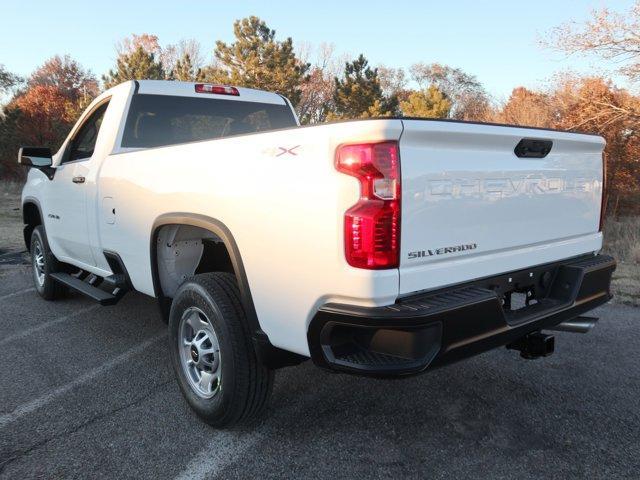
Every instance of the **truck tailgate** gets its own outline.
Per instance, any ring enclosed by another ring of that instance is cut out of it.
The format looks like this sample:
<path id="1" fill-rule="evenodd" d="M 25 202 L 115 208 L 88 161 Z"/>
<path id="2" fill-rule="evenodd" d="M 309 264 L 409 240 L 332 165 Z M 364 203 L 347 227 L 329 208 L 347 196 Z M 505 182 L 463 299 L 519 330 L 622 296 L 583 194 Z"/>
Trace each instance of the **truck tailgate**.
<path id="1" fill-rule="evenodd" d="M 415 120 L 403 120 L 404 129 L 400 141 L 402 200 L 400 295 L 461 282 L 558 260 L 598 250 L 603 240 L 599 230 L 603 174 L 602 165 L 603 139 L 599 136 L 481 124 Z M 531 140 L 552 141 L 551 151 L 542 158 L 519 157 L 513 151 L 523 138 L 528 146 Z"/>

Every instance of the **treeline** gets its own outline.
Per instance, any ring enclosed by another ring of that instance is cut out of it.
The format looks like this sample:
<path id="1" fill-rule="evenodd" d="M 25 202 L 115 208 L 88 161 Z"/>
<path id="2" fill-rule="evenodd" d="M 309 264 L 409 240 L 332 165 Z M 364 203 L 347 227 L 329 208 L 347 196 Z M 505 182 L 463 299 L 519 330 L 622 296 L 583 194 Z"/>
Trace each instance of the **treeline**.
<path id="1" fill-rule="evenodd" d="M 494 122 L 596 133 L 607 139 L 606 158 L 609 168 L 609 211 L 616 213 L 640 212 L 640 98 L 603 77 L 557 76 L 545 90 L 534 91 L 521 87 L 515 88 L 507 101 L 501 104 L 493 100 L 476 77 L 457 68 L 439 64 L 417 63 L 408 70 L 383 66 L 373 67 L 362 54 L 355 59 L 337 58 L 331 46 L 323 45 L 316 49 L 306 46 L 296 49 L 291 38 L 277 40 L 276 33 L 256 16 L 234 22 L 235 40 L 231 43 L 216 41 L 212 61 L 205 62 L 201 47 L 196 41 L 186 40 L 174 45 L 161 46 L 157 37 L 149 34 L 134 35 L 118 44 L 116 65 L 101 77 L 101 81 L 69 56 L 56 56 L 48 60 L 24 80 L 0 67 L 0 91 L 8 99 L 0 116 L 0 179 L 19 179 L 24 173 L 16 165 L 16 154 L 20 145 L 42 145 L 57 149 L 80 113 L 101 90 L 131 79 L 157 79 L 219 83 L 276 91 L 288 97 L 295 107 L 302 123 L 318 123 L 340 119 L 397 116 L 440 118 Z M 579 50 L 578 37 L 589 34 L 588 24 L 584 31 L 576 32 L 560 26 L 555 32 L 555 44 L 566 51 Z M 594 21 L 616 23 L 618 29 L 625 25 L 620 19 L 609 19 L 596 11 Z M 598 45 L 593 36 L 602 31 L 601 27 L 583 41 L 593 49 Z M 624 74 L 640 76 L 640 68 L 630 68 Z"/>

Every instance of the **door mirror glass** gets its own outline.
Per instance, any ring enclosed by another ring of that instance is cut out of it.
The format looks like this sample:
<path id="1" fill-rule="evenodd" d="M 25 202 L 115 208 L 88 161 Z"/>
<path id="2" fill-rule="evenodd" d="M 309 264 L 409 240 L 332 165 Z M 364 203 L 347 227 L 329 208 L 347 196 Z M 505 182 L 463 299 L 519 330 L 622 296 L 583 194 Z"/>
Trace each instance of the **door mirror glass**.
<path id="1" fill-rule="evenodd" d="M 25 166 L 38 168 L 49 167 L 52 165 L 52 155 L 49 148 L 41 147 L 21 147 L 18 154 L 18 163 Z"/>

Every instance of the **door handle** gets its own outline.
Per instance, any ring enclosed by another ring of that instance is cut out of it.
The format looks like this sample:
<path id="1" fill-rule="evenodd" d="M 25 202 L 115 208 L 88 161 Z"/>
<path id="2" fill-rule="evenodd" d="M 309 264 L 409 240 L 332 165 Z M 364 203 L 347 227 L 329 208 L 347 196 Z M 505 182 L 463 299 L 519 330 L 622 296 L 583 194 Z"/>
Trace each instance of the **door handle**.
<path id="1" fill-rule="evenodd" d="M 550 152 L 553 146 L 553 142 L 550 140 L 525 138 L 519 141 L 514 150 L 517 157 L 522 158 L 545 158 Z"/>
<path id="2" fill-rule="evenodd" d="M 74 182 L 72 183 L 84 183 L 85 181 L 85 177 L 83 176 L 75 176 L 77 177 L 73 177 L 72 181 Z"/>

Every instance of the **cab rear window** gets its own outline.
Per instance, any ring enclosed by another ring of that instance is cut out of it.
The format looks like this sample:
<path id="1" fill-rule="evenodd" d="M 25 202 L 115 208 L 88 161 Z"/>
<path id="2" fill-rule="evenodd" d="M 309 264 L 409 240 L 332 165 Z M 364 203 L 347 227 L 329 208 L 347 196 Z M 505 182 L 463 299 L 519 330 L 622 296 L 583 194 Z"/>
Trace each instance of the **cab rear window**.
<path id="1" fill-rule="evenodd" d="M 296 126 L 294 115 L 288 106 L 263 103 L 221 99 L 184 97 L 177 96 L 136 94 L 132 99 L 123 134 L 122 147 L 129 148 L 146 148 L 221 138 L 229 136 L 252 133 Z"/>

